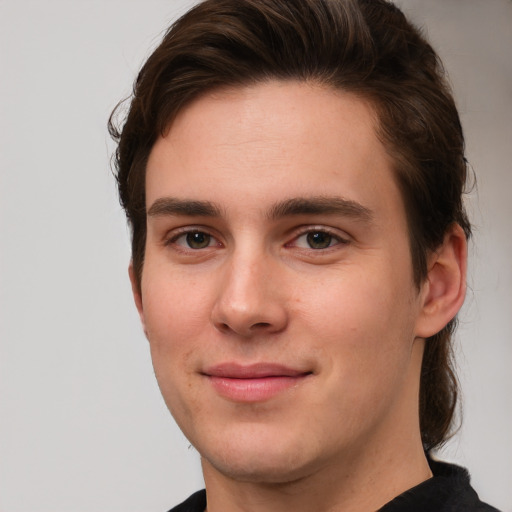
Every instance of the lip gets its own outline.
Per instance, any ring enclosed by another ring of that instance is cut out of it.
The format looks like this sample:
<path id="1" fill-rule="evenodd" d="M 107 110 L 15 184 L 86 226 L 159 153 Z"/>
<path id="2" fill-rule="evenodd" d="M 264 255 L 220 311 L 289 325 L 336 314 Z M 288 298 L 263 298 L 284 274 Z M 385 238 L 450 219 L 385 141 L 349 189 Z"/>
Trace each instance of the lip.
<path id="1" fill-rule="evenodd" d="M 300 384 L 310 376 L 312 372 L 293 368 L 273 363 L 260 363 L 249 365 L 242 365 L 235 363 L 223 363 L 205 369 L 202 373 L 208 380 L 216 392 L 223 397 L 236 402 L 247 402 L 251 403 L 265 401 Z"/>

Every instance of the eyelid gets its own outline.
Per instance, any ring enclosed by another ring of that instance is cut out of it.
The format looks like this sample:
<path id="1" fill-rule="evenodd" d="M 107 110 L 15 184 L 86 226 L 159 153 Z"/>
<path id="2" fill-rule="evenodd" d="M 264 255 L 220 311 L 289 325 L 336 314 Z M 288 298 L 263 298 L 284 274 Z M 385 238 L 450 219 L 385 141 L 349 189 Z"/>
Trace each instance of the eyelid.
<path id="1" fill-rule="evenodd" d="M 320 225 L 309 225 L 305 226 L 301 226 L 292 233 L 290 242 L 287 243 L 286 246 L 293 246 L 294 242 L 301 237 L 309 234 L 318 232 L 325 233 L 332 237 L 339 242 L 324 249 L 316 249 L 310 248 L 310 250 L 317 252 L 325 251 L 334 247 L 338 245 L 345 245 L 350 243 L 350 237 L 346 233 L 341 231 L 337 229 L 326 226 Z"/>
<path id="2" fill-rule="evenodd" d="M 323 225 L 303 225 L 294 229 L 288 237 L 289 241 L 284 245 L 288 247 L 292 247 L 297 239 L 310 233 L 320 232 L 328 234 L 339 243 L 337 243 L 324 249 L 309 249 L 317 252 L 326 251 L 340 245 L 344 245 L 350 243 L 350 237 L 346 232 L 330 227 Z M 196 252 L 213 246 L 209 246 L 203 249 L 197 249 L 187 248 L 183 245 L 175 243 L 179 238 L 191 233 L 203 233 L 211 237 L 217 242 L 216 246 L 219 247 L 224 245 L 216 231 L 209 227 L 201 225 L 188 225 L 174 228 L 165 234 L 162 241 L 163 245 L 167 246 L 174 245 L 190 251 Z"/>
<path id="3" fill-rule="evenodd" d="M 199 249 L 187 248 L 183 245 L 175 243 L 177 240 L 182 237 L 192 233 L 203 233 L 209 236 L 213 239 L 217 241 L 217 246 L 221 246 L 222 242 L 219 240 L 219 236 L 214 233 L 212 229 L 204 226 L 198 225 L 189 226 L 177 227 L 166 233 L 163 239 L 163 244 L 166 246 L 174 245 L 183 248 L 183 250 L 187 250 L 195 252 L 206 249 L 213 246 L 208 246 L 203 249 Z"/>

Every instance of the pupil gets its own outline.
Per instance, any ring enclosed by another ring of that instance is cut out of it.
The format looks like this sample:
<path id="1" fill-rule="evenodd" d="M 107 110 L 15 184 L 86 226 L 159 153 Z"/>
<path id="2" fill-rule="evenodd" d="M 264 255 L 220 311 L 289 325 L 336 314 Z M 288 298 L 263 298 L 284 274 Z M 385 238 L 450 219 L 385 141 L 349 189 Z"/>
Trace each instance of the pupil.
<path id="1" fill-rule="evenodd" d="M 330 246 L 332 240 L 332 236 L 327 233 L 321 232 L 314 232 L 307 235 L 307 241 L 311 248 L 316 249 L 322 249 L 326 248 Z"/>
<path id="2" fill-rule="evenodd" d="M 187 243 L 191 248 L 198 249 L 204 248 L 209 246 L 210 240 L 210 235 L 200 232 L 195 232 L 193 233 L 188 233 L 186 237 Z"/>

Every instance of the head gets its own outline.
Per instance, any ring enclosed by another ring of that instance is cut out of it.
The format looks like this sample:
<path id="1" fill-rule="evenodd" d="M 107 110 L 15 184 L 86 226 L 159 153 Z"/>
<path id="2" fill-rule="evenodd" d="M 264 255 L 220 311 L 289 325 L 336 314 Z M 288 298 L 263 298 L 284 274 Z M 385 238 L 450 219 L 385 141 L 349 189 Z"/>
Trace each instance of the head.
<path id="1" fill-rule="evenodd" d="M 139 291 L 144 270 L 147 231 L 146 166 L 156 141 L 170 131 L 177 116 L 198 99 L 214 91 L 235 90 L 272 82 L 309 84 L 353 95 L 367 103 L 375 115 L 375 131 L 392 163 L 393 176 L 404 205 L 414 283 L 419 289 L 428 275 L 429 256 L 439 248 L 454 225 L 459 225 L 467 238 L 471 230 L 461 201 L 466 179 L 463 136 L 457 111 L 440 63 L 433 49 L 395 6 L 382 0 L 208 0 L 199 4 L 174 24 L 140 71 L 136 81 L 129 111 L 122 130 L 110 125 L 112 135 L 119 142 L 115 161 L 121 201 L 132 229 L 132 254 L 134 282 Z M 449 435 L 457 399 L 457 386 L 452 367 L 451 339 L 455 321 L 451 320 L 446 326 L 426 340 L 421 369 L 419 408 L 421 434 L 424 447 L 430 449 L 441 445 Z"/>

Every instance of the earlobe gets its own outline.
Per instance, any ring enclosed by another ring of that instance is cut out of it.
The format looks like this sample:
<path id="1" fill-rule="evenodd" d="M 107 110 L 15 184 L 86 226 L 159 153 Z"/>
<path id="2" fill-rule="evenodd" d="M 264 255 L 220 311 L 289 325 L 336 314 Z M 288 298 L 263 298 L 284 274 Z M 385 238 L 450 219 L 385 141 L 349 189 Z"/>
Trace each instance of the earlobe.
<path id="1" fill-rule="evenodd" d="M 427 338 L 434 335 L 442 329 L 454 318 L 464 302 L 466 289 L 467 251 L 467 242 L 466 237 L 462 229 L 458 224 L 454 224 L 447 232 L 441 246 L 429 256 L 428 276 L 423 284 L 421 311 L 417 321 L 416 332 L 417 337 Z"/>
<path id="2" fill-rule="evenodd" d="M 139 315 L 144 332 L 147 338 L 147 336 L 143 307 L 142 298 L 139 284 L 138 282 L 133 264 L 133 261 L 130 261 L 129 268 L 128 270 L 135 304 Z"/>

